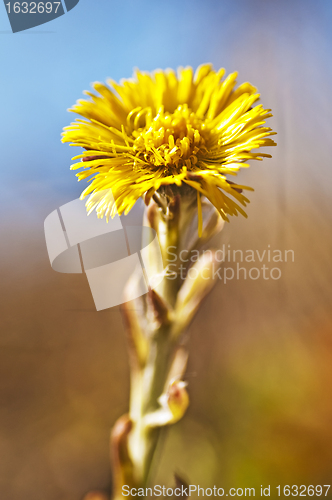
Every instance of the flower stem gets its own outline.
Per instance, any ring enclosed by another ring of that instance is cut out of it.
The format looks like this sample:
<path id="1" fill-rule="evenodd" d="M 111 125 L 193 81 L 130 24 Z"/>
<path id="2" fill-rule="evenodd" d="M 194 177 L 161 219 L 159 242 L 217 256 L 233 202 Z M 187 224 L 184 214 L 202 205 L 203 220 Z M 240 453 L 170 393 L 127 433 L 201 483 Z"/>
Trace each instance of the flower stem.
<path id="1" fill-rule="evenodd" d="M 161 302 L 165 307 L 174 306 L 177 297 L 179 281 L 165 277 L 157 299 L 160 303 L 150 304 L 158 320 L 154 329 L 150 334 L 149 350 L 146 363 L 141 369 L 132 374 L 132 394 L 130 416 L 134 423 L 133 430 L 128 442 L 129 452 L 132 457 L 135 471 L 137 475 L 136 480 L 141 487 L 146 487 L 154 455 L 162 427 L 148 427 L 144 421 L 146 415 L 155 411 L 160 407 L 159 399 L 165 389 L 175 352 L 175 344 L 171 337 L 172 321 L 160 314 Z M 179 199 L 175 198 L 167 207 L 166 217 L 162 215 L 160 209 L 159 216 L 158 232 L 165 268 L 168 264 L 168 250 L 170 246 L 178 248 L 179 238 Z"/>
<path id="2" fill-rule="evenodd" d="M 129 441 L 129 451 L 133 460 L 135 473 L 137 474 L 136 480 L 140 487 L 146 486 L 154 455 L 157 445 L 161 429 L 161 427 L 148 427 L 144 421 L 144 417 L 151 412 L 157 410 L 159 406 L 158 399 L 164 390 L 168 376 L 172 358 L 173 347 L 169 340 L 169 332 L 165 328 L 164 331 L 160 331 L 158 336 L 151 342 L 149 358 L 146 366 L 139 375 L 139 383 L 134 383 L 133 390 L 138 392 L 134 400 L 140 403 L 139 414 L 139 418 L 134 420 L 134 426 Z M 134 417 L 136 410 L 134 413 L 129 413 Z"/>
<path id="3" fill-rule="evenodd" d="M 146 221 L 157 233 L 165 270 L 172 266 L 173 274 L 166 274 L 161 283 L 139 298 L 141 308 L 136 308 L 134 303 L 130 306 L 125 302 L 123 310 L 127 328 L 130 365 L 130 397 L 129 414 L 115 426 L 112 450 L 115 485 L 115 498 L 122 498 L 122 486 L 126 485 L 137 488 L 146 488 L 149 480 L 155 454 L 162 428 L 179 420 L 184 414 L 189 403 L 189 399 L 182 379 L 186 366 L 187 355 L 180 346 L 183 339 L 183 333 L 192 319 L 206 293 L 211 289 L 213 280 L 210 279 L 215 261 L 212 253 L 196 263 L 197 269 L 194 278 L 183 278 L 179 271 L 182 266 L 180 252 L 190 232 L 190 225 L 196 213 L 197 206 L 190 198 L 184 202 L 180 214 L 180 197 L 176 195 L 168 200 L 166 207 L 156 202 L 149 206 L 146 215 Z M 206 222 L 201 240 L 207 242 L 219 227 L 214 211 Z M 157 256 L 152 249 L 149 255 L 149 271 L 156 271 Z M 172 254 L 168 253 L 172 246 Z M 129 286 L 135 286 L 135 281 Z M 192 245 L 190 238 L 188 245 Z"/>

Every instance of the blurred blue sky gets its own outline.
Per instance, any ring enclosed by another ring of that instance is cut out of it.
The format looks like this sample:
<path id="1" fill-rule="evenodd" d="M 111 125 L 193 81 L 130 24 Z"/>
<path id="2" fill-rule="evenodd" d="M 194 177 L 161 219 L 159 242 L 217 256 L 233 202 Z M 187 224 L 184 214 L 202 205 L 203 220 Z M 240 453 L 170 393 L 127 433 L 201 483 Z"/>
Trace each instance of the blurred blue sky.
<path id="1" fill-rule="evenodd" d="M 66 201 L 81 191 L 73 173 L 69 171 L 71 152 L 68 146 L 60 143 L 60 131 L 74 116 L 65 112 L 95 80 L 104 81 L 108 76 L 116 80 L 131 76 L 134 66 L 146 70 L 184 65 L 196 66 L 204 62 L 212 62 L 216 67 L 223 66 L 229 71 L 240 70 L 239 80 L 249 80 L 254 72 L 255 84 L 259 84 L 259 75 L 269 72 L 268 60 L 251 52 L 252 45 L 245 42 L 255 36 L 261 37 L 261 44 L 269 44 L 269 39 L 278 36 L 279 44 L 284 43 L 285 55 L 291 47 L 287 47 L 287 31 L 298 30 L 313 58 L 322 55 L 325 49 L 328 61 L 331 18 L 331 0 L 314 2 L 309 0 L 291 2 L 266 0 L 174 0 L 162 1 L 139 0 L 80 0 L 78 6 L 65 15 L 49 23 L 22 33 L 11 34 L 4 6 L 0 6 L 1 82 L 1 126 L 2 200 L 12 197 L 12 189 L 31 194 L 35 190 L 62 192 Z M 319 43 L 320 54 L 316 53 L 315 39 L 319 34 L 310 32 L 310 20 L 316 13 L 319 17 L 324 43 Z M 282 15 L 284 32 L 268 32 L 267 19 Z M 243 57 L 233 57 L 241 51 Z"/>

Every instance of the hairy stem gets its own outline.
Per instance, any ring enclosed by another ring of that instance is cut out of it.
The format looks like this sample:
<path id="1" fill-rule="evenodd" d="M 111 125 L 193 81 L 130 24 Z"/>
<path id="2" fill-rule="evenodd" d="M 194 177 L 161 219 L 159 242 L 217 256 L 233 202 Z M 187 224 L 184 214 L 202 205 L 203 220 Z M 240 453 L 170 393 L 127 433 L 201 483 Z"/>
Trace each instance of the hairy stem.
<path id="1" fill-rule="evenodd" d="M 147 483 L 154 455 L 162 427 L 148 427 L 144 421 L 146 415 L 160 408 L 159 398 L 163 393 L 167 382 L 175 351 L 175 346 L 171 338 L 171 332 L 172 322 L 165 317 L 161 318 L 155 310 L 158 319 L 155 323 L 155 327 L 150 334 L 148 356 L 145 364 L 139 369 L 132 373 L 131 382 L 131 398 L 130 417 L 133 422 L 133 429 L 128 441 L 129 451 L 133 461 L 136 481 L 140 486 L 145 487 Z M 159 211 L 158 226 L 158 234 L 163 256 L 164 266 L 168 266 L 168 250 L 170 246 L 178 248 L 179 240 L 179 214 L 180 210 L 179 199 L 175 198 L 168 206 L 166 212 Z M 158 291 L 158 300 L 167 305 L 173 306 L 176 300 L 179 286 L 178 280 L 173 280 L 166 277 Z"/>
<path id="2" fill-rule="evenodd" d="M 173 273 L 167 273 L 160 283 L 146 295 L 140 298 L 141 311 L 125 304 L 123 310 L 127 325 L 131 385 L 129 414 L 116 425 L 113 441 L 113 462 L 117 467 L 114 471 L 116 487 L 115 498 L 122 498 L 122 485 L 145 488 L 148 483 L 155 453 L 163 427 L 182 418 L 189 402 L 188 396 L 182 379 L 187 359 L 180 347 L 182 335 L 197 310 L 202 299 L 211 288 L 212 282 L 209 278 L 212 273 L 214 262 L 213 254 L 197 263 L 196 278 L 192 279 L 183 278 L 179 271 L 182 266 L 180 255 L 183 245 L 189 249 L 193 244 L 188 236 L 188 231 L 196 212 L 196 204 L 189 199 L 183 204 L 181 213 L 180 198 L 177 194 L 166 203 L 150 204 L 146 216 L 147 223 L 156 231 L 163 259 L 164 269 L 172 268 Z M 217 220 L 210 213 L 201 240 L 208 241 L 218 227 Z M 150 275 L 158 274 L 157 256 L 153 247 L 149 255 Z M 172 254 L 168 253 L 172 246 Z"/>

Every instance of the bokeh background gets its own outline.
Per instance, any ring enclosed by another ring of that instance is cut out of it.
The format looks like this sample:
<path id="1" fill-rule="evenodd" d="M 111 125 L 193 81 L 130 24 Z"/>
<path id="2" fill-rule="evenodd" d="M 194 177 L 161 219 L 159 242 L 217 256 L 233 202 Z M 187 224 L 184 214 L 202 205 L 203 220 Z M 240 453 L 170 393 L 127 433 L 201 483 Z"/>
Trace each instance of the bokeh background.
<path id="1" fill-rule="evenodd" d="M 238 250 L 293 249 L 296 261 L 283 264 L 281 280 L 234 280 L 226 284 L 219 282 L 191 326 L 190 359 L 187 376 L 192 404 L 184 419 L 169 431 L 154 482 L 172 486 L 174 471 L 200 486 L 256 487 L 272 485 L 271 497 L 275 498 L 275 484 L 330 484 L 332 475 L 332 251 L 331 219 L 332 149 L 331 96 L 332 4 L 330 0 L 181 0 L 156 1 L 138 0 L 81 0 L 74 10 L 53 22 L 25 32 L 12 35 L 4 7 L 0 7 L 1 81 L 1 203 L 0 398 L 0 499 L 11 500 L 80 500 L 91 488 L 111 492 L 111 476 L 109 460 L 109 430 L 117 418 L 128 409 L 128 373 L 124 328 L 118 307 L 96 313 L 85 275 L 57 274 L 50 268 L 43 233 L 43 222 L 49 212 L 79 196 L 81 189 L 69 167 L 72 150 L 59 142 L 61 129 L 72 119 L 66 111 L 93 81 L 131 76 L 133 67 L 149 70 L 213 62 L 214 66 L 239 71 L 239 82 L 250 81 L 259 88 L 264 106 L 273 108 L 274 116 L 269 123 L 278 133 L 273 159 L 254 163 L 239 179 L 255 187 L 248 220 L 234 219 L 223 231 L 223 242 Z"/>

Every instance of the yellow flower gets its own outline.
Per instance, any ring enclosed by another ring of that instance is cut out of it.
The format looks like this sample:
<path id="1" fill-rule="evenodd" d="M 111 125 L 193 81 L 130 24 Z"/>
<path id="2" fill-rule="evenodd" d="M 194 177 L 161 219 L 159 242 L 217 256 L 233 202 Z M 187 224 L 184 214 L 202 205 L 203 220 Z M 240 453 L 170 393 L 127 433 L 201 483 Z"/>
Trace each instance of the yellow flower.
<path id="1" fill-rule="evenodd" d="M 147 204 L 156 192 L 163 192 L 170 185 L 181 186 L 185 184 L 197 192 L 197 202 L 200 215 L 201 209 L 201 194 L 209 199 L 224 219 L 228 220 L 228 215 L 246 214 L 239 204 L 245 205 L 249 200 L 242 194 L 242 190 L 251 188 L 235 184 L 227 179 L 227 175 L 236 175 L 240 168 L 249 166 L 246 161 L 252 159 L 260 160 L 271 155 L 252 152 L 256 147 L 276 145 L 269 137 L 275 133 L 263 125 L 271 110 L 265 110 L 262 105 L 252 106 L 259 98 L 255 88 L 250 83 L 244 83 L 234 90 L 237 73 L 233 73 L 223 80 L 225 69 L 215 72 L 211 64 L 199 66 L 194 76 L 192 68 L 179 68 L 177 74 L 172 70 L 157 70 L 151 74 L 136 70 L 133 79 L 123 80 L 118 84 L 113 81 L 108 82 L 109 86 L 99 83 L 92 84 L 98 95 L 88 92 L 89 100 L 80 100 L 69 110 L 83 117 L 64 129 L 63 140 L 88 151 L 76 156 L 72 160 L 84 160 L 72 165 L 71 169 L 84 168 L 77 175 L 80 180 L 93 176 L 89 185 L 82 193 L 81 198 L 91 194 L 86 204 L 89 213 L 96 208 L 99 217 L 128 213 L 138 199 L 142 196 Z M 112 194 L 106 194 L 109 188 Z"/>

